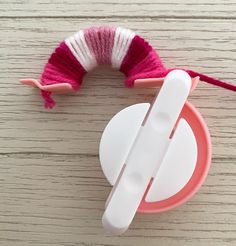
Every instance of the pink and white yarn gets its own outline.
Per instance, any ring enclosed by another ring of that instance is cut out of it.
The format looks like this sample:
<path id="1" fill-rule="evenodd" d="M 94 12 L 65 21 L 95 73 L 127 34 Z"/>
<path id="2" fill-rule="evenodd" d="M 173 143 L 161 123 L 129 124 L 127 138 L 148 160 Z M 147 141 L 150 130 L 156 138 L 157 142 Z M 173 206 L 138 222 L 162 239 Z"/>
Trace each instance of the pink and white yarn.
<path id="1" fill-rule="evenodd" d="M 100 27 L 102 28 L 92 28 L 84 30 L 81 30 L 72 36 L 66 39 L 65 42 L 68 47 L 77 60 L 83 67 L 87 72 L 91 71 L 95 66 L 103 64 L 111 64 L 115 68 L 119 69 L 124 58 L 135 35 L 132 31 L 123 28 L 117 27 L 119 28 Z"/>
<path id="2" fill-rule="evenodd" d="M 53 107 L 55 103 L 50 97 L 52 92 L 46 85 L 53 85 L 66 83 L 70 85 L 73 90 L 79 90 L 84 75 L 98 65 L 104 64 L 108 64 L 124 73 L 127 77 L 124 84 L 129 87 L 133 87 L 135 79 L 154 78 L 161 78 L 167 75 L 172 70 L 177 68 L 170 69 L 166 69 L 155 50 L 142 38 L 131 31 L 120 27 L 117 28 L 101 26 L 103 27 L 94 27 L 82 30 L 60 43 L 51 56 L 48 61 L 41 76 L 40 83 L 34 80 L 34 85 L 38 86 L 45 101 L 45 107 Z M 201 80 L 219 86 L 235 91 L 236 91 L 236 86 L 224 82 L 190 70 L 184 70 L 192 77 L 199 76 Z M 32 85 L 32 81 L 26 80 L 22 80 L 25 84 Z"/>

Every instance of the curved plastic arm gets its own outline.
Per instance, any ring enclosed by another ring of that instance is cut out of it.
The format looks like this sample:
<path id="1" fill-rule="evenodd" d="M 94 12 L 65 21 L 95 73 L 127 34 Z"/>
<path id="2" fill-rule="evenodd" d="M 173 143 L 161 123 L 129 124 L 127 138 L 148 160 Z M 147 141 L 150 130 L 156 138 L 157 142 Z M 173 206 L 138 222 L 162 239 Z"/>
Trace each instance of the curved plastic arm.
<path id="1" fill-rule="evenodd" d="M 161 87 L 163 85 L 164 79 L 165 78 L 147 78 L 145 79 L 136 79 L 134 82 L 134 87 L 141 88 L 146 88 L 153 87 L 153 88 L 157 87 Z M 199 76 L 192 78 L 192 84 L 190 92 L 192 92 L 196 87 L 199 81 Z"/>
<path id="2" fill-rule="evenodd" d="M 64 93 L 73 92 L 75 91 L 72 86 L 68 83 L 62 83 L 47 85 L 43 85 L 35 79 L 29 78 L 25 79 L 21 79 L 20 81 L 22 84 L 34 87 L 37 87 L 42 90 L 50 92 L 59 93 Z"/>

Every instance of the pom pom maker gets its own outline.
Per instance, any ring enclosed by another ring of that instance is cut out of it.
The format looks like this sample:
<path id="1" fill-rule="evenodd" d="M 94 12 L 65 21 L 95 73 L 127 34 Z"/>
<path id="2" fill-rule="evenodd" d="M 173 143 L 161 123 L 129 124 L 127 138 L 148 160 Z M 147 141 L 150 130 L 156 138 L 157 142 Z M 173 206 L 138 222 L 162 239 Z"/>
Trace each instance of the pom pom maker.
<path id="1" fill-rule="evenodd" d="M 185 71 L 179 70 L 173 70 L 164 78 L 164 82 L 158 95 L 155 99 L 152 105 L 145 103 L 133 105 L 124 109 L 114 116 L 105 128 L 101 139 L 99 152 L 101 165 L 104 173 L 109 182 L 113 187 L 106 203 L 106 208 L 102 220 L 104 226 L 106 230 L 114 234 L 120 234 L 126 231 L 130 225 L 137 211 L 142 212 L 160 212 L 169 210 L 183 203 L 191 197 L 198 189 L 203 182 L 208 172 L 211 156 L 211 144 L 208 130 L 202 118 L 198 112 L 187 100 L 189 93 L 195 86 L 197 82 L 192 82 L 190 76 Z M 142 79 L 135 82 L 142 87 Z M 155 86 L 154 80 L 151 80 L 149 86 Z"/>
<path id="2" fill-rule="evenodd" d="M 127 87 L 155 87 L 162 86 L 152 105 L 145 103 L 137 104 L 124 109 L 114 116 L 105 129 L 100 144 L 100 160 L 105 176 L 113 187 L 110 195 L 107 200 L 105 212 L 102 219 L 104 227 L 109 231 L 115 234 L 121 234 L 129 227 L 136 212 L 150 213 L 167 211 L 182 204 L 190 198 L 200 187 L 208 173 L 211 157 L 211 145 L 209 133 L 206 125 L 200 114 L 187 100 L 189 93 L 194 90 L 199 80 L 236 92 L 236 86 L 234 85 L 192 70 L 171 68 L 166 69 L 157 53 L 149 43 L 141 37 L 130 30 L 119 27 L 103 27 L 92 27 L 78 32 L 62 41 L 53 52 L 45 65 L 39 81 L 30 78 L 21 80 L 22 84 L 39 88 L 46 108 L 51 108 L 56 104 L 51 96 L 55 93 L 73 92 L 78 91 L 85 75 L 97 65 L 109 64 L 126 75 L 124 83 Z"/>

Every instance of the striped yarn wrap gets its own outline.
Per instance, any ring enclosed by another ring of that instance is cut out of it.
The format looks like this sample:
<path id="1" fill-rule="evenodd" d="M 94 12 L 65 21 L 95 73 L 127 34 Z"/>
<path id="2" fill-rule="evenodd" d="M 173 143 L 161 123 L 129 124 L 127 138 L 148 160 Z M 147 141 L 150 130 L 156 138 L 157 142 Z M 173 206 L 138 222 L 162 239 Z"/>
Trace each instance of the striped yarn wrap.
<path id="1" fill-rule="evenodd" d="M 94 27 L 79 31 L 59 44 L 58 46 L 50 57 L 41 76 L 41 85 L 48 85 L 62 83 L 68 83 L 72 86 L 74 90 L 79 90 L 82 81 L 85 74 L 90 71 L 98 65 L 107 64 L 117 69 L 125 74 L 127 78 L 124 83 L 128 87 L 133 87 L 135 79 L 150 78 L 158 78 L 166 76 L 172 69 L 166 69 L 158 55 L 148 42 L 141 37 L 130 30 L 119 27 L 117 28 L 101 26 L 103 27 Z M 235 91 L 236 87 L 221 81 L 193 71 L 183 69 L 192 77 L 199 76 L 201 80 Z M 55 104 L 51 97 L 51 92 L 42 90 L 41 93 L 45 102 L 45 107 L 53 107 Z"/>

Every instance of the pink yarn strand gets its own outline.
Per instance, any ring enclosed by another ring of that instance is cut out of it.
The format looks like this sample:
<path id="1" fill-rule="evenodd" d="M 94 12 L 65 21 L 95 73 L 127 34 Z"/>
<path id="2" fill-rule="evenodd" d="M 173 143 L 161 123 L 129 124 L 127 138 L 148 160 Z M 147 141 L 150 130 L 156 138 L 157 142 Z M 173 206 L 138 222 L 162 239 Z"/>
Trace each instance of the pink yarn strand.
<path id="1" fill-rule="evenodd" d="M 44 99 L 44 104 L 45 108 L 51 109 L 52 108 L 55 106 L 55 102 L 51 97 L 51 92 L 41 90 L 41 94 L 43 99 Z"/>
<path id="2" fill-rule="evenodd" d="M 231 84 L 214 78 L 210 77 L 200 73 L 198 73 L 194 71 L 190 70 L 186 70 L 186 72 L 188 72 L 191 77 L 194 77 L 199 76 L 201 81 L 203 81 L 213 85 L 227 89 L 232 91 L 236 91 L 236 85 Z"/>

